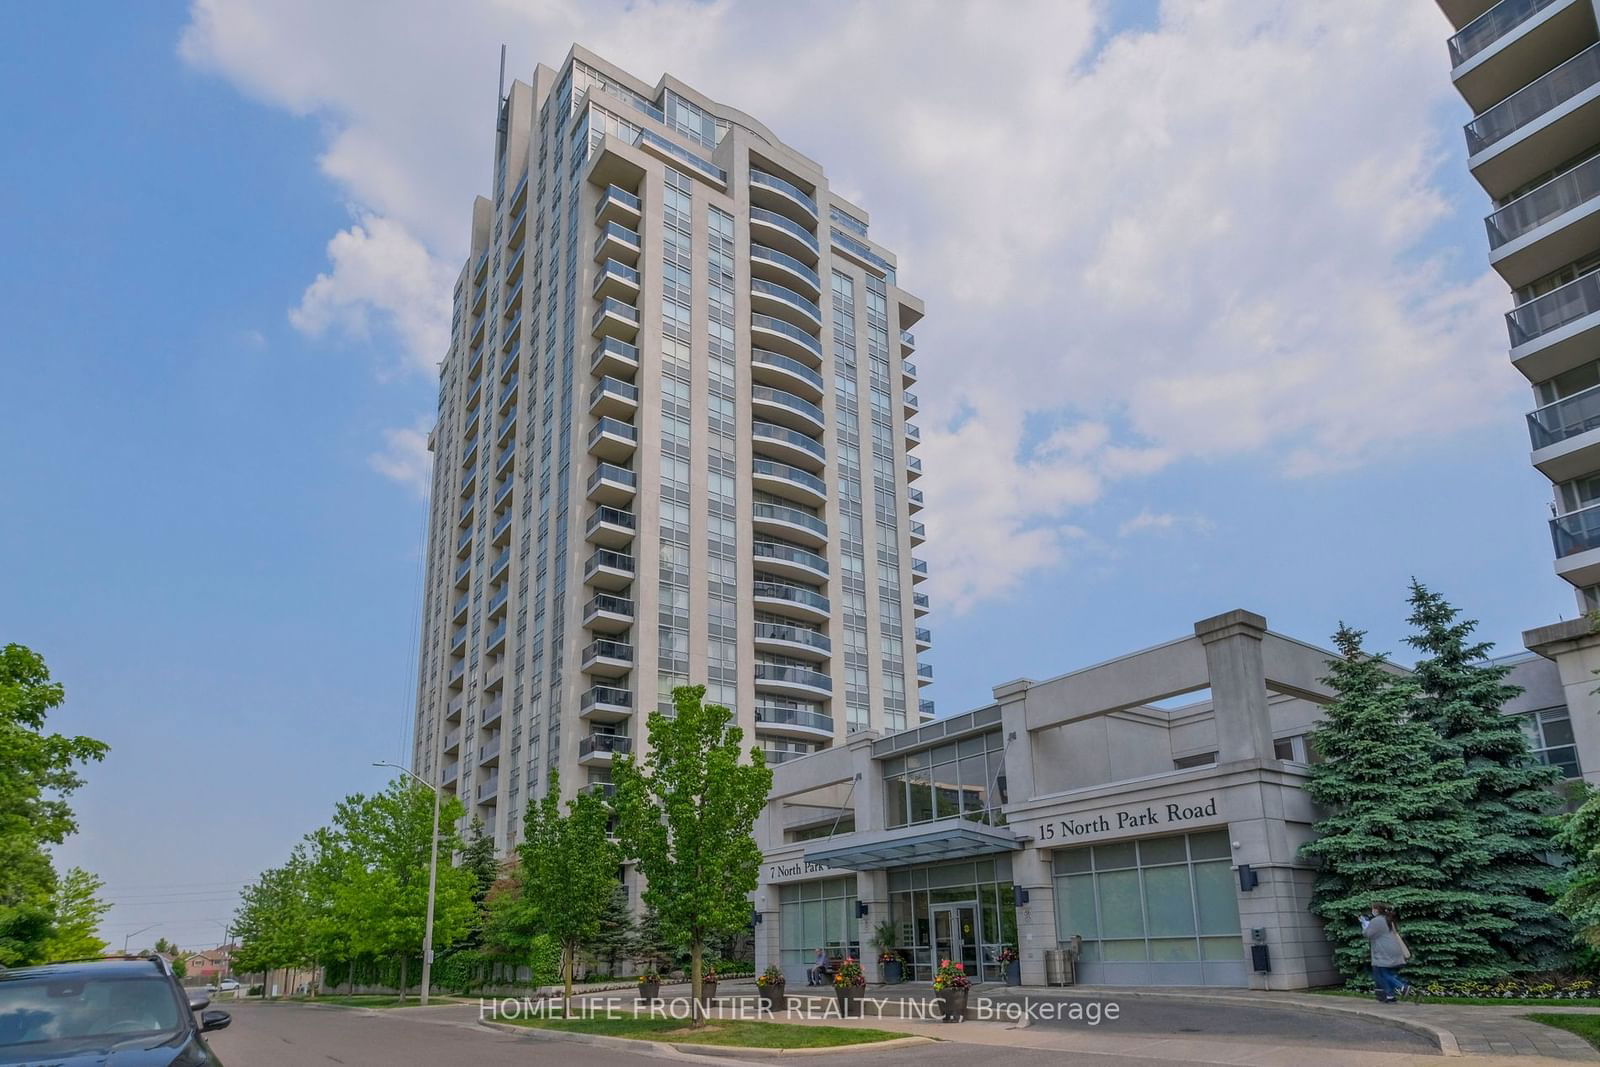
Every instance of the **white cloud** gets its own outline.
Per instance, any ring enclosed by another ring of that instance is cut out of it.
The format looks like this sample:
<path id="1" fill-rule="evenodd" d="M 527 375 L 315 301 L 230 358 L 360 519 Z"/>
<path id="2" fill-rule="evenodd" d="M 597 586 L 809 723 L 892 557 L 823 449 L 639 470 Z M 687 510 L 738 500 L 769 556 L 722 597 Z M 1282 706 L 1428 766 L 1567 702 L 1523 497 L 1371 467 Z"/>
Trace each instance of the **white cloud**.
<path id="1" fill-rule="evenodd" d="M 369 465 L 380 474 L 408 488 L 420 498 L 427 499 L 431 485 L 432 455 L 427 446 L 432 417 L 424 416 L 412 427 L 387 429 L 382 432 L 384 448 L 368 457 Z"/>
<path id="2" fill-rule="evenodd" d="M 1203 515 L 1193 514 L 1179 514 L 1167 512 L 1154 512 L 1146 509 L 1121 523 L 1118 529 L 1119 535 L 1125 537 L 1138 533 L 1186 531 L 1198 534 L 1208 534 L 1215 529 L 1214 523 Z"/>
<path id="3" fill-rule="evenodd" d="M 394 326 L 420 368 L 442 354 L 443 302 L 465 251 L 471 196 L 489 188 L 496 46 L 511 41 L 509 70 L 525 78 L 535 61 L 558 62 L 575 39 L 652 82 L 664 70 L 763 120 L 875 213 L 874 236 L 901 254 L 901 278 L 930 309 L 919 333 L 930 557 L 941 607 L 961 608 L 1013 589 L 1028 573 L 1072 558 L 1075 512 L 1121 483 L 1188 460 L 1257 455 L 1288 478 L 1359 465 L 1411 444 L 1511 416 L 1517 378 L 1504 364 L 1503 285 L 1439 253 L 1437 226 L 1453 210 L 1440 181 L 1462 165 L 1443 45 L 1449 27 L 1432 5 L 1385 1 L 1169 0 L 1138 30 L 1112 33 L 1116 6 L 1093 2 L 777 4 L 728 0 L 493 0 L 407 7 L 307 0 L 197 0 L 180 53 L 259 99 L 324 123 L 329 135 L 319 165 L 363 214 L 295 314 L 311 328 Z M 1063 427 L 1036 444 L 1024 426 Z"/>

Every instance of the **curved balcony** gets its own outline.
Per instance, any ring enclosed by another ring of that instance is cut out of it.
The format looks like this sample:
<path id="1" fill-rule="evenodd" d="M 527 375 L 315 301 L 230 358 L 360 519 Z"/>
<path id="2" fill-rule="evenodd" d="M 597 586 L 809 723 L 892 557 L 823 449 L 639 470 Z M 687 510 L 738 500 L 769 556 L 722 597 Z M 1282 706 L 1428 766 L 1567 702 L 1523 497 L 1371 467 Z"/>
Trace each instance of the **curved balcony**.
<path id="1" fill-rule="evenodd" d="M 832 717 L 819 712 L 793 708 L 757 705 L 754 711 L 756 731 L 761 734 L 808 739 L 825 738 L 830 739 L 834 737 L 834 726 Z"/>
<path id="2" fill-rule="evenodd" d="M 831 698 L 833 687 L 831 676 L 815 670 L 785 665 L 757 662 L 755 666 L 755 684 L 758 691 L 779 693 L 804 699 Z"/>
<path id="3" fill-rule="evenodd" d="M 797 282 L 809 287 L 809 291 L 819 299 L 822 291 L 822 283 L 816 271 L 800 260 L 781 251 L 752 241 L 750 248 L 750 264 L 752 276 L 764 278 L 786 284 Z"/>
<path id="4" fill-rule="evenodd" d="M 798 500 L 814 507 L 826 505 L 828 494 L 826 483 L 819 477 L 792 465 L 756 457 L 752 464 L 752 480 L 755 488 Z"/>
<path id="5" fill-rule="evenodd" d="M 825 417 L 821 408 L 799 396 L 786 391 L 762 385 L 752 385 L 751 398 L 753 412 L 758 418 L 802 432 L 821 434 L 825 428 Z"/>
<path id="6" fill-rule="evenodd" d="M 750 230 L 752 239 L 796 257 L 815 265 L 820 258 L 820 245 L 814 233 L 804 226 L 774 211 L 752 206 L 749 216 Z"/>
<path id="7" fill-rule="evenodd" d="M 588 449 L 590 454 L 607 461 L 625 462 L 633 456 L 637 447 L 637 431 L 633 424 L 603 415 L 589 432 Z"/>
<path id="8" fill-rule="evenodd" d="M 823 471 L 826 467 L 826 452 L 822 443 L 800 432 L 760 420 L 753 420 L 752 433 L 753 444 L 765 455 L 771 455 L 813 472 Z"/>
<path id="9" fill-rule="evenodd" d="M 613 722 L 626 720 L 632 715 L 633 699 L 631 691 L 616 687 L 596 685 L 580 694 L 580 717 L 592 721 Z"/>
<path id="10" fill-rule="evenodd" d="M 814 622 L 825 622 L 831 617 L 831 604 L 827 597 L 812 590 L 782 582 L 758 580 L 753 581 L 752 590 L 755 603 L 762 608 L 781 614 Z"/>
<path id="11" fill-rule="evenodd" d="M 608 259 L 614 259 L 637 267 L 642 249 L 642 242 L 638 232 L 617 222 L 607 222 L 600 231 L 594 247 L 594 260 L 603 262 Z"/>
<path id="12" fill-rule="evenodd" d="M 757 501 L 752 506 L 752 525 L 756 531 L 790 539 L 818 547 L 826 547 L 828 540 L 828 527 L 825 521 L 799 509 Z"/>
<path id="13" fill-rule="evenodd" d="M 810 582 L 825 582 L 830 572 L 827 558 L 817 553 L 787 545 L 766 541 L 758 540 L 753 543 L 753 554 L 757 564 L 762 570 Z"/>
<path id="14" fill-rule="evenodd" d="M 778 283 L 758 278 L 751 278 L 751 305 L 753 309 L 785 318 L 803 328 L 820 330 L 822 323 L 822 314 L 817 304 L 797 291 Z"/>
<path id="15" fill-rule="evenodd" d="M 597 639 L 583 649 L 580 659 L 580 670 L 592 676 L 614 678 L 627 675 L 634 665 L 634 650 L 632 645 L 624 641 L 604 639 Z"/>
<path id="16" fill-rule="evenodd" d="M 800 223 L 815 226 L 820 216 L 815 198 L 787 180 L 758 169 L 752 165 L 749 171 L 751 203 L 766 209 L 792 213 Z"/>
<path id="17" fill-rule="evenodd" d="M 603 461 L 591 475 L 587 484 L 587 498 L 592 502 L 614 506 L 629 504 L 636 494 L 637 478 L 635 472 Z"/>
<path id="18" fill-rule="evenodd" d="M 628 382 L 607 376 L 600 379 L 590 393 L 590 412 L 598 416 L 609 416 L 631 420 L 638 407 L 639 390 L 636 386 Z"/>
<path id="19" fill-rule="evenodd" d="M 754 645 L 757 650 L 800 658 L 825 661 L 831 656 L 831 640 L 822 632 L 797 626 L 757 621 L 754 626 Z"/>
<path id="20" fill-rule="evenodd" d="M 640 290 L 640 272 L 616 260 L 607 260 L 602 265 L 596 276 L 592 295 L 598 299 L 613 298 L 633 302 L 637 300 Z"/>
<path id="21" fill-rule="evenodd" d="M 587 766 L 604 766 L 610 764 L 614 755 L 625 755 L 632 752 L 632 738 L 618 734 L 596 733 L 583 738 L 579 742 L 578 754 L 579 764 Z"/>
<path id="22" fill-rule="evenodd" d="M 602 548 L 597 550 L 586 560 L 583 581 L 594 588 L 615 591 L 625 591 L 635 578 L 635 561 L 632 555 Z"/>
<path id="23" fill-rule="evenodd" d="M 752 350 L 751 369 L 753 380 L 788 390 L 815 402 L 822 401 L 825 391 L 825 383 L 821 375 L 809 365 L 786 355 L 757 348 Z"/>
<path id="24" fill-rule="evenodd" d="M 612 548 L 626 547 L 632 543 L 636 530 L 636 518 L 631 511 L 609 506 L 599 506 L 588 517 L 585 529 L 585 539 L 590 543 Z"/>
<path id="25" fill-rule="evenodd" d="M 761 342 L 757 347 L 764 347 L 802 359 L 815 359 L 815 365 L 820 365 L 823 358 L 823 350 L 820 340 L 802 328 L 772 316 L 753 312 L 751 318 L 752 343 Z"/>
<path id="26" fill-rule="evenodd" d="M 632 599 L 605 594 L 597 594 L 585 605 L 582 626 L 598 633 L 622 633 L 631 628 L 634 618 L 634 605 Z"/>
<path id="27" fill-rule="evenodd" d="M 601 302 L 592 319 L 592 335 L 598 337 L 614 337 L 631 343 L 637 338 L 640 327 L 640 315 L 638 309 L 620 300 L 609 297 Z"/>
<path id="28" fill-rule="evenodd" d="M 640 354 L 637 346 L 614 337 L 606 337 L 593 351 L 590 365 L 591 373 L 602 377 L 613 376 L 632 377 L 639 369 Z"/>

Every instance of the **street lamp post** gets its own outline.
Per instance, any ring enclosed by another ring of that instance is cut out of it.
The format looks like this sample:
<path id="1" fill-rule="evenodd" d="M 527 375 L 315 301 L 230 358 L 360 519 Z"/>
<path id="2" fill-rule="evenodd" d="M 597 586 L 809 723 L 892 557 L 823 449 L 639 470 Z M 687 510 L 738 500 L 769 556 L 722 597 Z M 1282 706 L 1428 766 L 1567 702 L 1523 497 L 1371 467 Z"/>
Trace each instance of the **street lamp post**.
<path id="1" fill-rule="evenodd" d="M 125 935 L 123 955 L 128 955 L 128 946 L 132 936 L 135 936 L 153 929 L 160 924 L 153 924 Z"/>
<path id="2" fill-rule="evenodd" d="M 426 916 L 422 966 L 420 1006 L 428 1006 L 433 950 L 433 936 L 441 795 L 440 789 L 405 768 L 393 763 L 378 761 L 373 766 L 389 767 L 400 771 L 433 792 L 433 812 Z"/>

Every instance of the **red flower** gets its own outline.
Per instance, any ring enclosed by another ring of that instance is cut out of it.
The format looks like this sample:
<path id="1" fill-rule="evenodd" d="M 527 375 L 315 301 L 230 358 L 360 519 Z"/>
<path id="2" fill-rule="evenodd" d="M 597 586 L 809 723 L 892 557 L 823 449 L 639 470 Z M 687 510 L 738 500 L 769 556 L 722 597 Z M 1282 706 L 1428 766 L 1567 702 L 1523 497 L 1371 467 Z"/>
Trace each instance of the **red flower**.
<path id="1" fill-rule="evenodd" d="M 955 969 L 959 971 L 964 971 L 964 963 L 955 963 Z"/>

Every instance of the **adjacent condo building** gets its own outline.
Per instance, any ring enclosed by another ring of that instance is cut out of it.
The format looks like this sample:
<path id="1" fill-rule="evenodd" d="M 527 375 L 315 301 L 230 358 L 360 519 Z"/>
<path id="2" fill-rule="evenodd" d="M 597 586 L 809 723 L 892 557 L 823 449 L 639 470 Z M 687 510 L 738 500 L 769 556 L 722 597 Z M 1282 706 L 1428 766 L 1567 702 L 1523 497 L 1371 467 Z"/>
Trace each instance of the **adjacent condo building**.
<path id="1" fill-rule="evenodd" d="M 1600 272 L 1600 34 L 1594 0 L 1438 0 L 1457 33 L 1448 41 L 1453 83 L 1476 116 L 1464 128 L 1469 170 L 1492 200 L 1486 221 L 1490 262 L 1511 290 L 1513 309 L 1506 315 L 1511 361 L 1533 386 L 1532 410 L 1528 416 L 1533 465 L 1553 483 L 1551 526 L 1556 573 L 1574 587 L 1581 612 L 1600 609 Z"/>
<path id="2" fill-rule="evenodd" d="M 867 213 L 831 191 L 824 170 L 752 118 L 667 77 L 651 86 L 576 46 L 558 71 L 542 66 L 500 99 L 490 195 L 473 203 L 470 252 L 454 287 L 452 334 L 440 371 L 413 766 L 460 797 L 504 850 L 516 844 L 525 803 L 558 771 L 563 793 L 609 791 L 612 759 L 644 744 L 646 713 L 669 709 L 672 687 L 702 682 L 774 764 L 844 743 L 853 732 L 912 728 L 932 709 L 918 694 L 930 681 L 924 563 L 913 333 L 923 302 L 900 287 L 894 255 L 873 240 Z"/>

